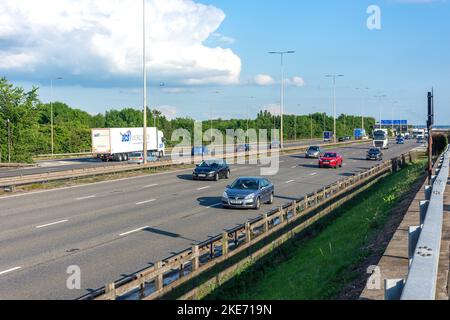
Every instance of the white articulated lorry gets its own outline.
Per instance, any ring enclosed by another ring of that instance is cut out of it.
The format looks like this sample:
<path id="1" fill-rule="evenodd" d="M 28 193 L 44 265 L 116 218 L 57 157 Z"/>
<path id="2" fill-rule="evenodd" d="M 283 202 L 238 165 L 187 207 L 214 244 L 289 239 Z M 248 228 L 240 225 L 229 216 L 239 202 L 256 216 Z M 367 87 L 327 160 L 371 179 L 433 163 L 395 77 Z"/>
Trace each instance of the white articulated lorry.
<path id="1" fill-rule="evenodd" d="M 373 146 L 376 148 L 384 149 L 388 149 L 389 147 L 389 139 L 388 130 L 386 129 L 374 129 L 373 134 Z"/>
<path id="2" fill-rule="evenodd" d="M 92 152 L 96 157 L 101 159 L 104 161 L 127 161 L 130 153 L 143 151 L 143 128 L 106 128 L 102 129 L 92 129 Z M 147 130 L 147 151 L 155 153 L 162 158 L 165 154 L 165 141 L 163 133 L 156 128 L 150 126 Z"/>

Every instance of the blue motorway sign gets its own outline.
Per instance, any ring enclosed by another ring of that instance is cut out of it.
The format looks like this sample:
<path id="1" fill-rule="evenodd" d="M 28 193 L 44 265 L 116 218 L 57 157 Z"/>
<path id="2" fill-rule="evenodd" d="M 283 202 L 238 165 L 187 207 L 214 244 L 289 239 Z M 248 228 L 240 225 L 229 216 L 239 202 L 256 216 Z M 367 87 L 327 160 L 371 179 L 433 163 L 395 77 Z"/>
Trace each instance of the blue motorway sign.
<path id="1" fill-rule="evenodd" d="M 383 125 L 389 126 L 396 125 L 408 125 L 408 121 L 406 120 L 382 120 L 381 123 Z"/>

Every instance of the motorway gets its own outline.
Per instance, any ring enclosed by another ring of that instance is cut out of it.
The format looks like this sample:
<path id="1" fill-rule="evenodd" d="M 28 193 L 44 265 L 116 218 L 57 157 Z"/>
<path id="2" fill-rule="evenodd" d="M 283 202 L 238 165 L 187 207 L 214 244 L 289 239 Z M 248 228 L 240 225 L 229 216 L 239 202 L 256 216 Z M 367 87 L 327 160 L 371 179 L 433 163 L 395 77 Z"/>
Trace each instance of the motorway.
<path id="1" fill-rule="evenodd" d="M 45 160 L 37 161 L 36 165 L 35 167 L 19 168 L 0 168 L 0 178 L 6 178 L 18 176 L 22 176 L 52 172 L 61 172 L 66 171 L 86 168 L 101 167 L 115 165 L 120 165 L 120 163 L 114 162 L 103 162 L 97 158 L 87 157 L 82 157 L 80 158 Z M 294 142 L 289 142 L 285 143 L 285 147 L 304 146 L 312 144 L 310 143 L 319 144 L 323 144 L 323 141 L 319 139 L 314 139 L 312 140 L 302 140 Z M 125 161 L 123 165 L 127 164 Z"/>
<path id="2" fill-rule="evenodd" d="M 274 205 L 263 205 L 261 210 L 225 210 L 220 205 L 223 189 L 233 180 L 222 180 L 218 182 L 192 181 L 190 176 L 192 169 L 175 171 L 53 190 L 0 197 L 0 299 L 75 299 L 110 282 L 132 274 L 149 266 L 153 263 L 220 233 L 225 229 L 233 227 L 307 193 L 313 192 L 338 180 L 376 165 L 364 159 L 370 144 L 361 144 L 334 149 L 343 154 L 345 161 L 342 169 L 318 169 L 317 160 L 305 159 L 302 153 L 280 156 L 280 170 L 277 175 L 269 178 L 275 185 L 276 196 Z M 70 290 L 66 288 L 67 268 L 75 264 L 81 268 L 81 290 Z M 232 178 L 259 175 L 261 167 L 248 165 L 232 165 Z M 383 153 L 387 160 L 419 146 L 414 141 L 407 141 L 406 145 L 393 145 Z"/>

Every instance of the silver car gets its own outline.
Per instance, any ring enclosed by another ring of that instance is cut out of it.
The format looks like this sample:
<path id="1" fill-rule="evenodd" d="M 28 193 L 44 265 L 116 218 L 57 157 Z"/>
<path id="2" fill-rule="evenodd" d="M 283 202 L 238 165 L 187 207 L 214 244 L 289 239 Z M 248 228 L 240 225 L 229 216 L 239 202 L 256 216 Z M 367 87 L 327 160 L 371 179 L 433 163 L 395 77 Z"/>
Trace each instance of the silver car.
<path id="1" fill-rule="evenodd" d="M 259 209 L 262 203 L 272 204 L 274 200 L 274 186 L 268 179 L 257 177 L 240 177 L 232 185 L 227 187 L 222 196 L 222 206 L 225 208 Z"/>
<path id="2" fill-rule="evenodd" d="M 310 146 L 307 150 L 305 154 L 305 157 L 308 158 L 320 158 L 321 154 L 322 156 L 323 150 L 318 146 Z"/>
<path id="3" fill-rule="evenodd" d="M 143 164 L 144 161 L 143 160 L 144 155 L 143 152 L 134 152 L 129 154 L 129 158 L 128 163 L 131 164 Z M 159 159 L 158 158 L 154 152 L 148 152 L 147 154 L 147 158 L 148 162 L 155 162 Z"/>

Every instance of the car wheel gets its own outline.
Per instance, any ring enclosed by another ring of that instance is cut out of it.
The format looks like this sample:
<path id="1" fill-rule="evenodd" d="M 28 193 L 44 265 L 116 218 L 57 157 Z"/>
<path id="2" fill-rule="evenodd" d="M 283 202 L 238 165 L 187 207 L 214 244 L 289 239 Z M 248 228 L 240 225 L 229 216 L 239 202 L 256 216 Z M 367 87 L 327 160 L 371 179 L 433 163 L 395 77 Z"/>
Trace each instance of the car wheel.
<path id="1" fill-rule="evenodd" d="M 117 157 L 117 161 L 120 162 L 124 161 L 123 160 L 123 157 L 120 153 Z"/>
<path id="2" fill-rule="evenodd" d="M 230 178 L 230 172 L 229 169 L 226 173 L 226 174 L 225 178 L 228 179 Z"/>
<path id="3" fill-rule="evenodd" d="M 270 204 L 273 204 L 274 200 L 274 195 L 272 192 L 269 198 L 269 201 L 266 203 Z"/>
<path id="4" fill-rule="evenodd" d="M 219 181 L 219 175 L 217 172 L 214 177 L 215 182 L 216 181 Z"/>
<path id="5" fill-rule="evenodd" d="M 322 168 L 322 166 L 320 165 L 317 167 Z"/>
<path id="6" fill-rule="evenodd" d="M 256 200 L 255 206 L 254 208 L 255 210 L 259 210 L 261 206 L 260 198 L 258 197 Z"/>

